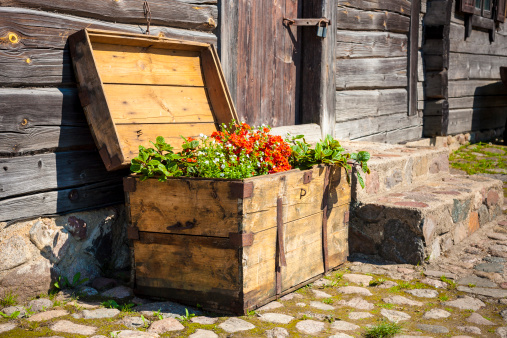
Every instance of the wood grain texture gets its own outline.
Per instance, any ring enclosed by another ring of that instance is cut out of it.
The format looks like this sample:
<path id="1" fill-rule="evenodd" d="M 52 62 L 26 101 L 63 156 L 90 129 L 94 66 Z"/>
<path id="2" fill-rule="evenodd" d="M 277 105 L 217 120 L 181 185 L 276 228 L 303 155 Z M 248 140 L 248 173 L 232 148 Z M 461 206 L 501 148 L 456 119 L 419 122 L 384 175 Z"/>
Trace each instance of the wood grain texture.
<path id="1" fill-rule="evenodd" d="M 130 215 L 131 222 L 138 227 L 140 231 L 223 237 L 228 237 L 230 233 L 238 233 L 241 220 L 238 203 L 238 199 L 230 196 L 232 186 L 229 181 L 185 179 L 171 179 L 164 183 L 159 182 L 155 179 L 149 179 L 141 182 L 136 178 L 136 191 L 129 193 Z"/>
<path id="2" fill-rule="evenodd" d="M 475 108 L 501 107 L 507 107 L 507 96 L 503 95 L 499 95 L 497 96 L 474 96 L 454 98 L 449 98 L 449 108 L 452 109 Z"/>
<path id="3" fill-rule="evenodd" d="M 226 250 L 195 245 L 192 245 L 192 237 L 185 235 L 186 245 L 178 245 L 144 244 L 135 240 L 134 247 L 136 267 L 137 288 L 147 287 L 170 288 L 200 291 L 207 291 L 215 289 L 234 290 L 239 288 L 239 283 L 238 250 Z"/>
<path id="4" fill-rule="evenodd" d="M 337 28 L 340 30 L 373 30 L 394 32 L 401 33 L 407 33 L 410 28 L 410 18 L 406 16 L 391 12 L 364 11 L 352 8 L 338 6 L 337 15 Z"/>
<path id="5" fill-rule="evenodd" d="M 395 12 L 403 15 L 410 16 L 411 12 L 411 5 L 410 1 L 404 0 L 339 0 L 336 2 L 338 6 L 349 7 L 365 10 L 373 10 L 378 11 L 382 10 Z"/>
<path id="6" fill-rule="evenodd" d="M 108 180 L 77 187 L 65 189 L 48 191 L 0 200 L 0 221 L 8 221 L 22 218 L 39 217 L 45 215 L 51 215 L 74 211 L 97 208 L 117 204 L 123 204 L 124 200 L 121 178 L 108 179 Z"/>
<path id="7" fill-rule="evenodd" d="M 209 136 L 217 129 L 213 121 L 208 123 L 180 123 L 176 124 L 170 123 L 165 123 L 149 124 L 145 123 L 139 124 L 119 124 L 115 127 L 117 132 L 119 144 L 123 157 L 123 163 L 130 163 L 130 160 L 139 155 L 139 145 L 149 146 L 151 141 L 156 140 L 156 137 L 160 136 L 164 137 L 166 142 L 170 144 L 174 147 L 174 151 L 180 151 L 184 141 L 180 136 L 189 137 L 198 137 L 202 133 Z"/>
<path id="8" fill-rule="evenodd" d="M 336 86 L 337 90 L 349 89 L 384 88 L 406 87 L 408 83 L 407 74 L 407 57 L 399 57 L 397 58 L 379 58 L 357 59 L 338 59 L 336 62 Z"/>
<path id="9" fill-rule="evenodd" d="M 69 152 L 53 153 L 7 158 L 0 158 L 0 166 L 2 168 L 2 180 L 0 183 L 0 198 L 4 198 L 54 189 L 62 189 L 96 182 L 103 181 L 122 176 L 125 172 L 120 172 L 111 174 L 106 171 L 96 151 L 78 151 L 76 152 Z"/>
<path id="10" fill-rule="evenodd" d="M 336 58 L 362 58 L 367 57 L 371 58 L 378 57 L 406 57 L 408 49 L 408 40 L 406 34 L 400 34 L 387 32 L 355 31 L 349 31 L 337 30 Z"/>
<path id="11" fill-rule="evenodd" d="M 149 48 L 130 46 L 93 43 L 92 48 L 98 72 L 104 84 L 142 84 L 192 86 L 204 86 L 200 63 L 199 52 Z"/>
<path id="12" fill-rule="evenodd" d="M 500 81 L 482 80 L 469 80 L 465 81 L 449 81 L 449 98 L 455 97 L 472 96 L 505 95 L 507 94 L 507 88 Z"/>
<path id="13" fill-rule="evenodd" d="M 113 119 L 117 124 L 132 123 L 170 123 L 193 122 L 214 122 L 212 112 L 208 100 L 206 89 L 202 87 L 183 87 L 161 86 L 121 85 L 105 84 L 104 89 L 110 111 Z"/>
<path id="14" fill-rule="evenodd" d="M 408 81 L 408 115 L 417 115 L 417 100 L 418 64 L 419 38 L 420 18 L 421 0 L 412 0 L 411 3 L 412 9 L 410 18 L 409 49 L 408 62 L 409 66 Z"/>
<path id="15" fill-rule="evenodd" d="M 0 44 L 0 49 L 19 49 L 23 48 L 52 49 L 63 49 L 66 45 L 68 37 L 77 31 L 86 28 L 94 28 L 143 34 L 142 28 L 136 25 L 109 23 L 92 19 L 64 15 L 28 9 L 5 7 L 0 7 L 0 37 L 4 38 L 8 36 L 9 32 L 15 33 L 18 38 L 18 43 L 12 43 Z M 160 35 L 171 38 L 212 43 L 216 43 L 216 36 L 210 33 L 173 28 L 152 26 L 151 31 L 151 35 Z"/>
<path id="16" fill-rule="evenodd" d="M 455 53 L 451 52 L 449 60 L 449 80 L 476 79 L 484 79 L 489 80 L 496 79 L 500 79 L 500 67 L 507 65 L 507 53 L 503 56 L 489 55 L 473 54 Z"/>
<path id="17" fill-rule="evenodd" d="M 407 89 L 385 89 L 377 90 L 373 89 L 371 90 L 348 90 L 336 92 L 336 121 L 339 122 L 358 118 L 359 117 L 370 117 L 403 112 L 407 111 Z"/>
<path id="18" fill-rule="evenodd" d="M 459 109 L 453 109 L 449 111 L 449 119 L 448 134 L 454 134 L 463 133 L 471 131 L 475 131 L 502 128 L 505 124 L 507 116 L 507 109 L 504 107 L 495 107 L 493 108 Z M 439 123 L 439 116 L 428 116 L 424 118 L 425 128 L 432 129 L 437 128 Z"/>
<path id="19" fill-rule="evenodd" d="M 146 25 L 146 20 L 144 17 L 143 6 L 142 2 L 135 0 L 113 1 L 89 0 L 85 2 L 77 0 L 53 0 L 49 2 L 41 0 L 0 0 L 0 6 L 7 7 L 17 7 L 38 9 L 98 19 L 113 22 Z M 169 1 L 157 0 L 151 0 L 149 4 L 152 14 L 151 22 L 155 25 L 159 25 L 198 30 L 210 31 L 217 27 L 218 16 L 218 11 L 216 5 L 200 4 L 197 6 L 193 3 L 188 3 L 178 0 Z"/>
<path id="20" fill-rule="evenodd" d="M 366 136 L 403 128 L 419 125 L 421 120 L 418 116 L 407 116 L 406 113 L 397 113 L 395 114 L 385 115 L 374 117 L 360 118 L 356 120 L 341 122 L 336 124 L 336 138 L 349 139 L 358 139 Z"/>
<path id="21" fill-rule="evenodd" d="M 503 56 L 507 55 L 507 36 L 499 34 L 496 34 L 496 39 L 494 43 L 489 43 L 489 33 L 479 30 L 474 30 L 472 35 L 465 40 L 464 39 L 465 30 L 463 22 L 462 24 L 451 23 L 449 36 L 450 38 L 450 52 L 470 53 L 473 54 L 492 55 Z"/>

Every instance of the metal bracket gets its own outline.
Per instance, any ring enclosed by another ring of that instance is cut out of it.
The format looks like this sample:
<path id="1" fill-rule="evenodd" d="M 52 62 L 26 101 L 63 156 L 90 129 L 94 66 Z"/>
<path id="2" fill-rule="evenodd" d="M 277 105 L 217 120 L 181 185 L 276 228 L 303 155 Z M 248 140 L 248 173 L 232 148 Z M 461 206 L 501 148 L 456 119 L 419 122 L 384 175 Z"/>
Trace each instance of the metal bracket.
<path id="1" fill-rule="evenodd" d="M 303 178 L 303 183 L 306 184 L 310 183 L 312 179 L 312 173 L 313 175 L 312 171 L 307 171 L 309 172 L 305 172 Z"/>
<path id="2" fill-rule="evenodd" d="M 229 239 L 234 248 L 238 248 L 247 247 L 253 245 L 254 238 L 254 234 L 252 233 L 229 233 Z"/>
<path id="3" fill-rule="evenodd" d="M 315 26 L 324 24 L 325 25 L 331 25 L 331 21 L 325 18 L 313 18 L 299 19 L 295 19 L 283 18 L 283 20 L 284 24 L 288 25 L 297 26 Z"/>

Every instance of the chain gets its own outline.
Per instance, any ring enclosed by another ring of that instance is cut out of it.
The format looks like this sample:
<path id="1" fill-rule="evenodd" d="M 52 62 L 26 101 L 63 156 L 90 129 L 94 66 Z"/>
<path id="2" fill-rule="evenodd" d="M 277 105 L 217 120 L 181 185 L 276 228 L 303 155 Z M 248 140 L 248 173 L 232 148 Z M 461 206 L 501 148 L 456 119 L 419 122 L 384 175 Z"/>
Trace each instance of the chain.
<path id="1" fill-rule="evenodd" d="M 146 34 L 149 35 L 150 33 L 151 14 L 151 12 L 149 4 L 147 0 L 144 0 L 143 8 L 144 12 L 144 15 L 147 21 L 147 27 Z"/>

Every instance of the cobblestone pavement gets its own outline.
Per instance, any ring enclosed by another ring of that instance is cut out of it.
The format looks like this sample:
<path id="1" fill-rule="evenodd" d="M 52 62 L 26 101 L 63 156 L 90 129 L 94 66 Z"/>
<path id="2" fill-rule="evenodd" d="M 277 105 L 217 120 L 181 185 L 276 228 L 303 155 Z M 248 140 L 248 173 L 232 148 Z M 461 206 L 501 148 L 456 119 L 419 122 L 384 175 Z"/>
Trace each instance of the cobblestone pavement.
<path id="1" fill-rule="evenodd" d="M 468 238 L 435 260 L 425 262 L 420 266 L 392 264 L 370 256 L 352 255 L 348 263 L 312 284 L 241 317 L 228 317 L 209 313 L 170 302 L 164 302 L 135 298 L 130 289 L 123 286 L 112 287 L 107 278 L 93 283 L 92 287 L 81 288 L 80 292 L 90 295 L 77 299 L 63 292 L 53 297 L 42 297 L 21 305 L 3 307 L 1 312 L 6 318 L 0 319 L 0 337 L 191 337 L 195 338 L 218 337 L 365 337 L 369 330 L 386 328 L 399 329 L 394 337 L 507 337 L 507 216 L 504 210 L 504 215 L 481 228 Z M 507 174 L 488 173 L 506 181 Z M 105 307 L 103 301 L 114 300 L 109 307 Z M 99 294 L 96 289 L 107 289 Z"/>

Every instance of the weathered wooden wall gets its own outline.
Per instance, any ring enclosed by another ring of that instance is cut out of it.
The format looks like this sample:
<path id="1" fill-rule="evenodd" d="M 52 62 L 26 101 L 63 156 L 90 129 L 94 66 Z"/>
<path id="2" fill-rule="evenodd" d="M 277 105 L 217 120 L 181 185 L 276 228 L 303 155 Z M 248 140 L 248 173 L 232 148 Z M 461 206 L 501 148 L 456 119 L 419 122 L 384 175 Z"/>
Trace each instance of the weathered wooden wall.
<path id="1" fill-rule="evenodd" d="M 408 89 L 410 17 L 412 5 L 409 0 L 337 0 L 336 90 L 336 120 L 335 133 L 337 138 L 394 143 L 420 138 L 422 133 L 422 118 L 417 114 L 409 115 Z"/>
<path id="2" fill-rule="evenodd" d="M 428 137 L 500 128 L 504 127 L 507 114 L 507 89 L 500 81 L 499 66 L 507 66 L 507 24 L 500 23 L 494 42 L 490 42 L 488 32 L 474 28 L 470 37 L 465 40 L 465 31 L 464 16 L 456 11 L 456 0 L 431 0 L 423 7 L 425 12 L 421 56 L 422 63 L 419 72 L 419 109 L 424 112 L 424 135 Z"/>
<path id="3" fill-rule="evenodd" d="M 75 0 L 0 0 L 0 221 L 73 211 L 118 203 L 124 200 L 121 179 L 125 172 L 106 172 L 95 146 L 78 99 L 67 43 L 68 36 L 85 27 L 143 33 L 146 27 L 143 12 L 143 1 L 137 0 L 110 1 L 96 0 L 81 1 Z M 213 32 L 218 22 L 217 0 L 149 0 L 152 13 L 151 34 L 176 38 L 216 43 L 216 37 Z"/>

